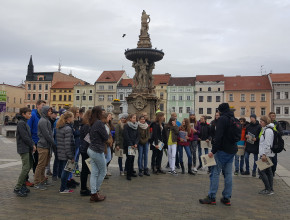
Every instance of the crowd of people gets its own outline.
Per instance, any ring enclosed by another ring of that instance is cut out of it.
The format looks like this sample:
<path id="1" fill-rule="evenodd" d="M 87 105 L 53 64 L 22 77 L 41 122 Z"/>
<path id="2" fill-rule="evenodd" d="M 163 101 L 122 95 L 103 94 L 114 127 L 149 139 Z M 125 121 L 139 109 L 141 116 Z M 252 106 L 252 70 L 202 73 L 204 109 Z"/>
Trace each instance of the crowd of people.
<path id="1" fill-rule="evenodd" d="M 181 174 L 185 174 L 185 168 L 183 160 L 183 149 L 187 157 L 187 173 L 194 176 L 202 167 L 201 155 L 206 154 L 211 158 L 215 157 L 216 165 L 208 168 L 207 172 L 210 173 L 210 189 L 207 198 L 198 200 L 203 204 L 216 204 L 215 198 L 221 171 L 225 179 L 225 187 L 221 201 L 224 205 L 229 205 L 232 192 L 232 171 L 233 163 L 235 159 L 235 175 L 250 175 L 249 160 L 250 154 L 254 155 L 254 163 L 251 176 L 256 177 L 256 161 L 260 158 L 264 161 L 268 156 L 273 162 L 274 166 L 258 172 L 265 185 L 265 189 L 258 193 L 270 195 L 274 194 L 273 185 L 273 178 L 277 164 L 277 155 L 270 151 L 274 136 L 273 130 L 281 132 L 281 127 L 275 119 L 275 113 L 271 112 L 268 117 L 262 116 L 259 123 L 255 114 L 251 115 L 249 123 L 244 117 L 239 119 L 241 126 L 239 140 L 233 139 L 231 121 L 234 115 L 226 102 L 219 106 L 214 119 L 209 124 L 207 116 L 201 116 L 198 120 L 192 110 L 188 117 L 179 122 L 176 113 L 172 113 L 167 123 L 163 112 L 157 111 L 155 119 L 149 120 L 146 111 L 139 115 L 123 113 L 119 115 L 119 123 L 114 126 L 112 122 L 112 114 L 97 106 L 84 112 L 81 108 L 73 107 L 57 111 L 46 105 L 45 101 L 39 100 L 36 104 L 36 109 L 31 110 L 26 107 L 20 109 L 16 135 L 18 153 L 21 157 L 22 163 L 22 169 L 15 187 L 14 191 L 18 196 L 26 197 L 30 190 L 26 186 L 30 186 L 37 190 L 44 190 L 60 178 L 60 193 L 71 193 L 80 184 L 80 196 L 90 196 L 90 202 L 103 201 L 106 197 L 99 192 L 104 179 L 108 179 L 111 174 L 108 170 L 113 155 L 117 155 L 120 174 L 130 181 L 135 177 L 150 176 L 150 173 L 157 175 L 166 173 L 162 168 L 162 159 L 165 151 L 168 156 L 167 173 L 174 176 L 178 175 L 177 169 L 181 169 Z M 68 160 L 77 165 L 72 173 L 65 168 Z M 237 145 L 245 146 L 245 155 L 237 155 Z M 152 152 L 151 164 L 151 172 L 148 167 L 148 156 L 149 148 Z M 202 148 L 201 141 L 211 144 L 212 148 Z M 134 160 L 138 155 L 138 170 L 134 170 Z M 54 153 L 53 171 L 50 168 L 50 160 Z M 29 175 L 32 167 L 34 176 L 33 184 Z M 254 135 L 252 143 L 246 142 L 250 135 Z M 80 183 L 73 178 L 73 174 L 80 179 Z M 81 154 L 81 171 L 79 167 L 79 158 Z M 90 187 L 86 186 L 90 175 Z M 51 174 L 53 182 L 47 179 Z M 199 160 L 197 165 L 197 155 Z"/>

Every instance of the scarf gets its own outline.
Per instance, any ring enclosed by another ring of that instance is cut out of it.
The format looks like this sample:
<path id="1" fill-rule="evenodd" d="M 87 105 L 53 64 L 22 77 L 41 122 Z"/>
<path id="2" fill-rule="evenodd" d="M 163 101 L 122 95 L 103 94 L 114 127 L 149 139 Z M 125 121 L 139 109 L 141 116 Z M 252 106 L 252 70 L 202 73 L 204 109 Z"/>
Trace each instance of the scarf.
<path id="1" fill-rule="evenodd" d="M 133 123 L 129 121 L 128 123 L 127 121 L 128 126 L 135 130 L 137 130 L 138 126 L 138 123 L 134 122 L 136 123 Z"/>
<path id="2" fill-rule="evenodd" d="M 138 126 L 142 129 L 144 129 L 144 130 L 148 128 L 148 124 L 145 122 L 146 123 L 142 123 L 138 122 Z"/>

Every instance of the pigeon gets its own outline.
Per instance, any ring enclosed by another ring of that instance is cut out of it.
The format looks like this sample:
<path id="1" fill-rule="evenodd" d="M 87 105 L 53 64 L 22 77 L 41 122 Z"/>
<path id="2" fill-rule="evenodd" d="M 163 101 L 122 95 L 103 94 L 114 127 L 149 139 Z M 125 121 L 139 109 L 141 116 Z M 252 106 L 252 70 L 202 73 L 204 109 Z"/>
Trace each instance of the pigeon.
<path id="1" fill-rule="evenodd" d="M 123 39 L 126 35 L 127 34 L 123 34 L 122 38 L 123 36 Z"/>

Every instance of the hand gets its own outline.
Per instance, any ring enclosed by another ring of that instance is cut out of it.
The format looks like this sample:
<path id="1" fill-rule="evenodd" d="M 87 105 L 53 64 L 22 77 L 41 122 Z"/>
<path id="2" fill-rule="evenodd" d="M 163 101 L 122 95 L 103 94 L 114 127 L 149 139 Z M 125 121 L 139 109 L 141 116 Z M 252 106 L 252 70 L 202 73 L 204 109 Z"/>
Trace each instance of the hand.
<path id="1" fill-rule="evenodd" d="M 118 146 L 116 146 L 116 149 L 119 150 L 121 148 Z"/>
<path id="2" fill-rule="evenodd" d="M 187 135 L 186 137 L 185 137 L 187 141 L 189 138 Z"/>
<path id="3" fill-rule="evenodd" d="M 157 145 L 154 147 L 157 149 L 159 149 L 159 146 Z"/>
<path id="4" fill-rule="evenodd" d="M 196 133 L 198 131 L 195 129 L 193 129 L 193 132 Z"/>
<path id="5" fill-rule="evenodd" d="M 180 137 L 180 141 L 183 142 L 185 140 L 181 138 Z"/>
<path id="6" fill-rule="evenodd" d="M 33 148 L 33 152 L 34 154 L 36 150 L 36 146 L 34 144 Z"/>
<path id="7" fill-rule="evenodd" d="M 249 135 L 246 135 L 247 140 L 249 137 Z"/>
<path id="8" fill-rule="evenodd" d="M 213 158 L 213 156 L 214 156 L 212 152 L 211 152 L 208 154 L 209 158 Z"/>
<path id="9" fill-rule="evenodd" d="M 254 138 L 253 137 L 253 141 L 256 141 L 258 139 Z"/>
<path id="10" fill-rule="evenodd" d="M 176 121 L 172 121 L 172 126 L 175 126 L 176 125 Z"/>
<path id="11" fill-rule="evenodd" d="M 200 137 L 199 139 L 198 137 L 198 141 L 201 141 Z"/>
<path id="12" fill-rule="evenodd" d="M 76 161 L 73 159 L 70 161 L 73 163 Z"/>
<path id="13" fill-rule="evenodd" d="M 137 148 L 137 144 L 136 145 L 135 143 L 134 148 Z"/>
<path id="14" fill-rule="evenodd" d="M 206 142 L 209 142 L 209 139 L 207 139 Z"/>
<path id="15" fill-rule="evenodd" d="M 263 162 L 266 162 L 267 160 L 266 155 L 264 154 L 261 159 L 262 159 Z"/>

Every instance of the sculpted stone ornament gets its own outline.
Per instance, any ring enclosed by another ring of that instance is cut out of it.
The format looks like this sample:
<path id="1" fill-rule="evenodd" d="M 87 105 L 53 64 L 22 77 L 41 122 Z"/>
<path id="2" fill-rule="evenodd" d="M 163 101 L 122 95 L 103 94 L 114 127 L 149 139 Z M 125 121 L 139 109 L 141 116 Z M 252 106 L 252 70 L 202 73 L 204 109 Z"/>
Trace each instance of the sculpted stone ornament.
<path id="1" fill-rule="evenodd" d="M 134 107 L 139 111 L 143 110 L 145 108 L 147 104 L 146 98 L 145 100 L 141 95 L 138 95 L 133 103 Z"/>
<path id="2" fill-rule="evenodd" d="M 141 18 L 141 26 L 140 33 L 139 37 L 138 48 L 152 48 L 152 46 L 149 33 L 148 34 L 150 19 L 150 15 L 146 14 L 145 10 L 143 10 Z"/>

